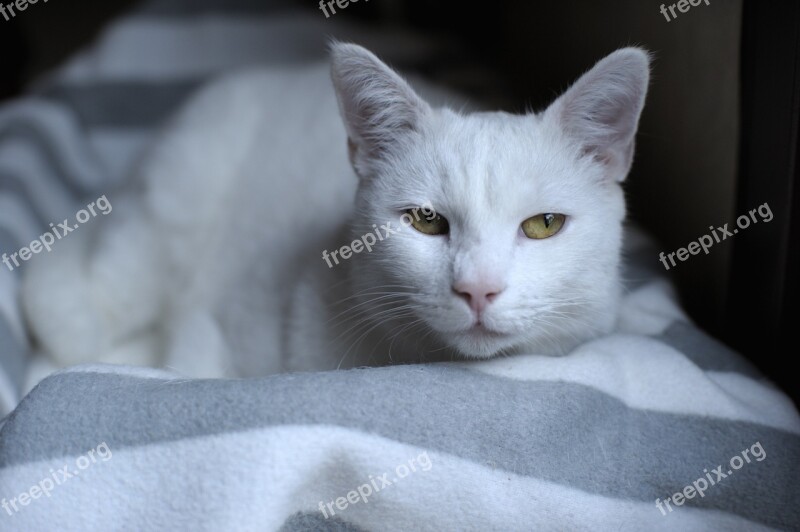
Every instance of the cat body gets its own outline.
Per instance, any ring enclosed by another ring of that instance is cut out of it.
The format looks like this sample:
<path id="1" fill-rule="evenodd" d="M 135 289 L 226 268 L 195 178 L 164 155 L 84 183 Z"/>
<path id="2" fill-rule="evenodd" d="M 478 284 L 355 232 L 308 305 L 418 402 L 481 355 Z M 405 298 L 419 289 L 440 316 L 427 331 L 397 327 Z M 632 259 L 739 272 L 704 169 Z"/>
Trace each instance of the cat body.
<path id="1" fill-rule="evenodd" d="M 464 113 L 431 106 L 373 54 L 355 45 L 334 44 L 331 65 L 250 71 L 230 76 L 203 89 L 171 122 L 123 191 L 109 195 L 115 213 L 94 228 L 77 232 L 46 260 L 31 262 L 23 287 L 23 304 L 38 343 L 61 365 L 97 361 L 167 366 L 191 376 L 255 376 L 285 371 L 324 370 L 364 365 L 487 357 L 518 352 L 559 354 L 614 327 L 619 296 L 618 268 L 625 204 L 620 184 L 630 168 L 635 132 L 647 88 L 648 58 L 640 49 L 623 49 L 603 60 L 542 114 L 516 115 L 493 112 Z M 530 238 L 520 224 L 545 213 L 563 215 L 563 228 L 547 238 Z M 376 240 L 369 251 L 356 243 Z"/>

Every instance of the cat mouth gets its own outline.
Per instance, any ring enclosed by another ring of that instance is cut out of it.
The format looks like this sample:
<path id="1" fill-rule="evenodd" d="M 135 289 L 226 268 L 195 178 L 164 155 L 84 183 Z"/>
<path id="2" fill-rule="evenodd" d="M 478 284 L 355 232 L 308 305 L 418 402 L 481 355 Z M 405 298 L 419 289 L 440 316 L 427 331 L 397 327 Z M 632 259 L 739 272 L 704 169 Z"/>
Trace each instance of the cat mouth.
<path id="1" fill-rule="evenodd" d="M 513 334 L 496 330 L 489 327 L 478 321 L 471 326 L 462 330 L 454 337 L 451 340 L 458 351 L 464 356 L 469 359 L 483 359 L 490 358 L 494 356 L 503 349 L 512 347 L 515 343 L 515 339 Z"/>
<path id="2" fill-rule="evenodd" d="M 507 336 L 507 334 L 499 331 L 494 330 L 488 327 L 483 323 L 481 321 L 477 321 L 474 325 L 462 332 L 472 337 L 487 338 L 503 338 Z"/>

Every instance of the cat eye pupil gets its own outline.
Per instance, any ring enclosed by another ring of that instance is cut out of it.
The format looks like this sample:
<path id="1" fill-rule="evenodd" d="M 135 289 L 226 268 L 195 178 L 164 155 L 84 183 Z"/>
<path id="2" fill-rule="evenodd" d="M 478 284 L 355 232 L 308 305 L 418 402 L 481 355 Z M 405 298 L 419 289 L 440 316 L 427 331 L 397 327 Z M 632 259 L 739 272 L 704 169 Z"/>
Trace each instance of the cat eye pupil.
<path id="1" fill-rule="evenodd" d="M 443 235 L 449 233 L 449 224 L 446 218 L 436 213 L 427 213 L 419 209 L 406 209 L 405 214 L 409 216 L 410 225 L 419 232 L 428 235 Z"/>
<path id="2" fill-rule="evenodd" d="M 539 240 L 551 237 L 559 232 L 563 227 L 567 217 L 565 215 L 557 213 L 542 213 L 527 219 L 521 223 L 521 229 L 525 236 L 531 239 Z"/>

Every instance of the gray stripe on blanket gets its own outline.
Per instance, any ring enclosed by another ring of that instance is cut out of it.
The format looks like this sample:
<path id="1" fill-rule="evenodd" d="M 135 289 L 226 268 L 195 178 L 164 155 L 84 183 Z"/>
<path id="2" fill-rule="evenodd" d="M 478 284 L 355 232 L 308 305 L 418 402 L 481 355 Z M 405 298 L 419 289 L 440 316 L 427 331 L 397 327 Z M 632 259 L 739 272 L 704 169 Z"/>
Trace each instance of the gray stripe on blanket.
<path id="1" fill-rule="evenodd" d="M 321 514 L 311 514 L 298 512 L 287 519 L 278 532 L 364 532 L 364 529 L 348 523 L 336 516 L 326 519 Z"/>
<path id="2" fill-rule="evenodd" d="M 669 496 L 731 458 L 759 441 L 769 458 L 748 464 L 728 479 L 712 487 L 703 498 L 688 500 L 685 505 L 722 510 L 773 526 L 800 526 L 800 483 L 796 482 L 800 453 L 800 436 L 753 423 L 631 409 L 615 398 L 588 387 L 572 383 L 514 381 L 447 366 L 400 366 L 335 372 L 291 374 L 261 379 L 174 381 L 97 373 L 63 373 L 44 380 L 22 403 L 0 431 L 0 467 L 42 459 L 77 455 L 105 440 L 114 449 L 255 428 L 291 424 L 331 424 L 377 434 L 400 442 L 446 453 L 492 467 L 612 497 L 650 502 Z M 41 438 L 41 426 L 59 437 Z"/>
<path id="3" fill-rule="evenodd" d="M 56 174 L 61 176 L 60 182 L 73 197 L 79 197 L 86 193 L 81 184 L 75 182 L 63 173 L 63 163 L 57 147 L 53 145 L 54 141 L 48 137 L 49 132 L 45 131 L 37 124 L 32 124 L 22 119 L 3 123 L 0 132 L 0 142 L 11 140 L 17 142 L 28 141 L 32 147 L 39 151 L 40 160 L 48 162 Z M 36 206 L 36 203 L 28 193 L 26 197 Z M 3 179 L 10 179 L 8 176 Z"/>
<path id="4" fill-rule="evenodd" d="M 9 323 L 7 323 L 4 317 L 0 314 L 0 371 L 6 374 L 8 382 L 13 386 L 14 395 L 18 398 L 20 394 L 20 388 L 21 384 L 24 380 L 24 376 L 26 365 L 26 349 L 19 342 L 13 334 Z M 13 408 L 13 405 L 9 405 L 8 408 Z M 6 273 L 0 273 L 1 276 Z M 3 264 L 1 267 L 6 268 Z"/>
<path id="5" fill-rule="evenodd" d="M 5 194 L 13 193 L 14 195 L 18 196 L 21 203 L 30 208 L 24 209 L 32 214 L 40 222 L 44 223 L 46 217 L 42 207 L 38 202 L 34 201 L 35 198 L 33 193 L 25 183 L 25 177 L 16 175 L 5 171 L 0 170 L 0 190 Z M 11 248 L 0 247 L 0 250 L 11 249 Z M 5 243 L 0 239 L 0 246 Z M 15 251 L 21 246 L 16 246 Z"/>
<path id="6" fill-rule="evenodd" d="M 763 376 L 756 367 L 741 355 L 692 325 L 684 322 L 676 321 L 660 335 L 653 337 L 658 340 L 663 342 L 681 352 L 702 369 L 708 371 L 733 372 L 757 379 L 763 379 Z"/>
<path id="7" fill-rule="evenodd" d="M 21 382 L 23 382 L 26 365 L 27 350 L 17 339 L 14 335 L 9 324 L 4 317 L 0 314 L 0 370 L 6 374 L 8 381 L 13 388 L 14 395 L 19 398 Z M 0 227 L 0 253 L 14 253 L 20 246 L 16 239 L 6 230 Z M 8 271 L 7 265 L 0 263 L 0 275 L 18 275 L 17 271 Z M 13 408 L 13 405 L 8 405 L 8 408 Z"/>
<path id="8" fill-rule="evenodd" d="M 6 228 L 0 225 L 0 256 L 4 253 L 10 254 L 18 251 L 20 247 L 29 243 L 22 244 L 15 234 L 13 234 Z M 9 268 L 0 262 L 0 266 L 6 271 L 12 272 L 7 269 Z"/>
<path id="9" fill-rule="evenodd" d="M 182 80 L 178 81 L 152 83 L 127 81 L 123 82 L 101 82 L 86 86 L 61 85 L 46 88 L 38 95 L 45 98 L 58 101 L 74 109 L 79 118 L 88 128 L 101 127 L 128 128 L 151 128 L 159 125 L 175 111 L 186 99 L 189 94 L 201 84 L 203 80 Z"/>

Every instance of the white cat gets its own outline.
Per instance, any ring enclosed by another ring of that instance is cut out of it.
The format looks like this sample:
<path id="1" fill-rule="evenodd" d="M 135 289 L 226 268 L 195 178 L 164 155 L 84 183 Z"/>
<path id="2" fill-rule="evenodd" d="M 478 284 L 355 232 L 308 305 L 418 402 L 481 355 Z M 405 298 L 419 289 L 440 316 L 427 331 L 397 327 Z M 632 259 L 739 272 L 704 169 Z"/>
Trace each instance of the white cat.
<path id="1" fill-rule="evenodd" d="M 126 191 L 108 195 L 116 214 L 73 236 L 45 259 L 32 262 L 23 284 L 23 304 L 39 345 L 61 365 L 93 360 L 169 366 L 193 376 L 251 376 L 291 370 L 321 370 L 386 363 L 487 357 L 518 352 L 559 354 L 614 327 L 619 297 L 619 260 L 625 204 L 621 184 L 631 167 L 635 134 L 648 87 L 649 59 L 643 50 L 627 47 L 604 58 L 542 113 L 517 116 L 499 112 L 458 113 L 446 108 L 433 109 L 400 77 L 368 51 L 351 43 L 332 45 L 332 90 L 327 66 L 246 72 L 216 82 L 194 97 L 157 142 Z M 377 236 L 370 252 L 358 245 L 368 232 Z M 347 258 L 343 245 L 363 249 Z"/>

